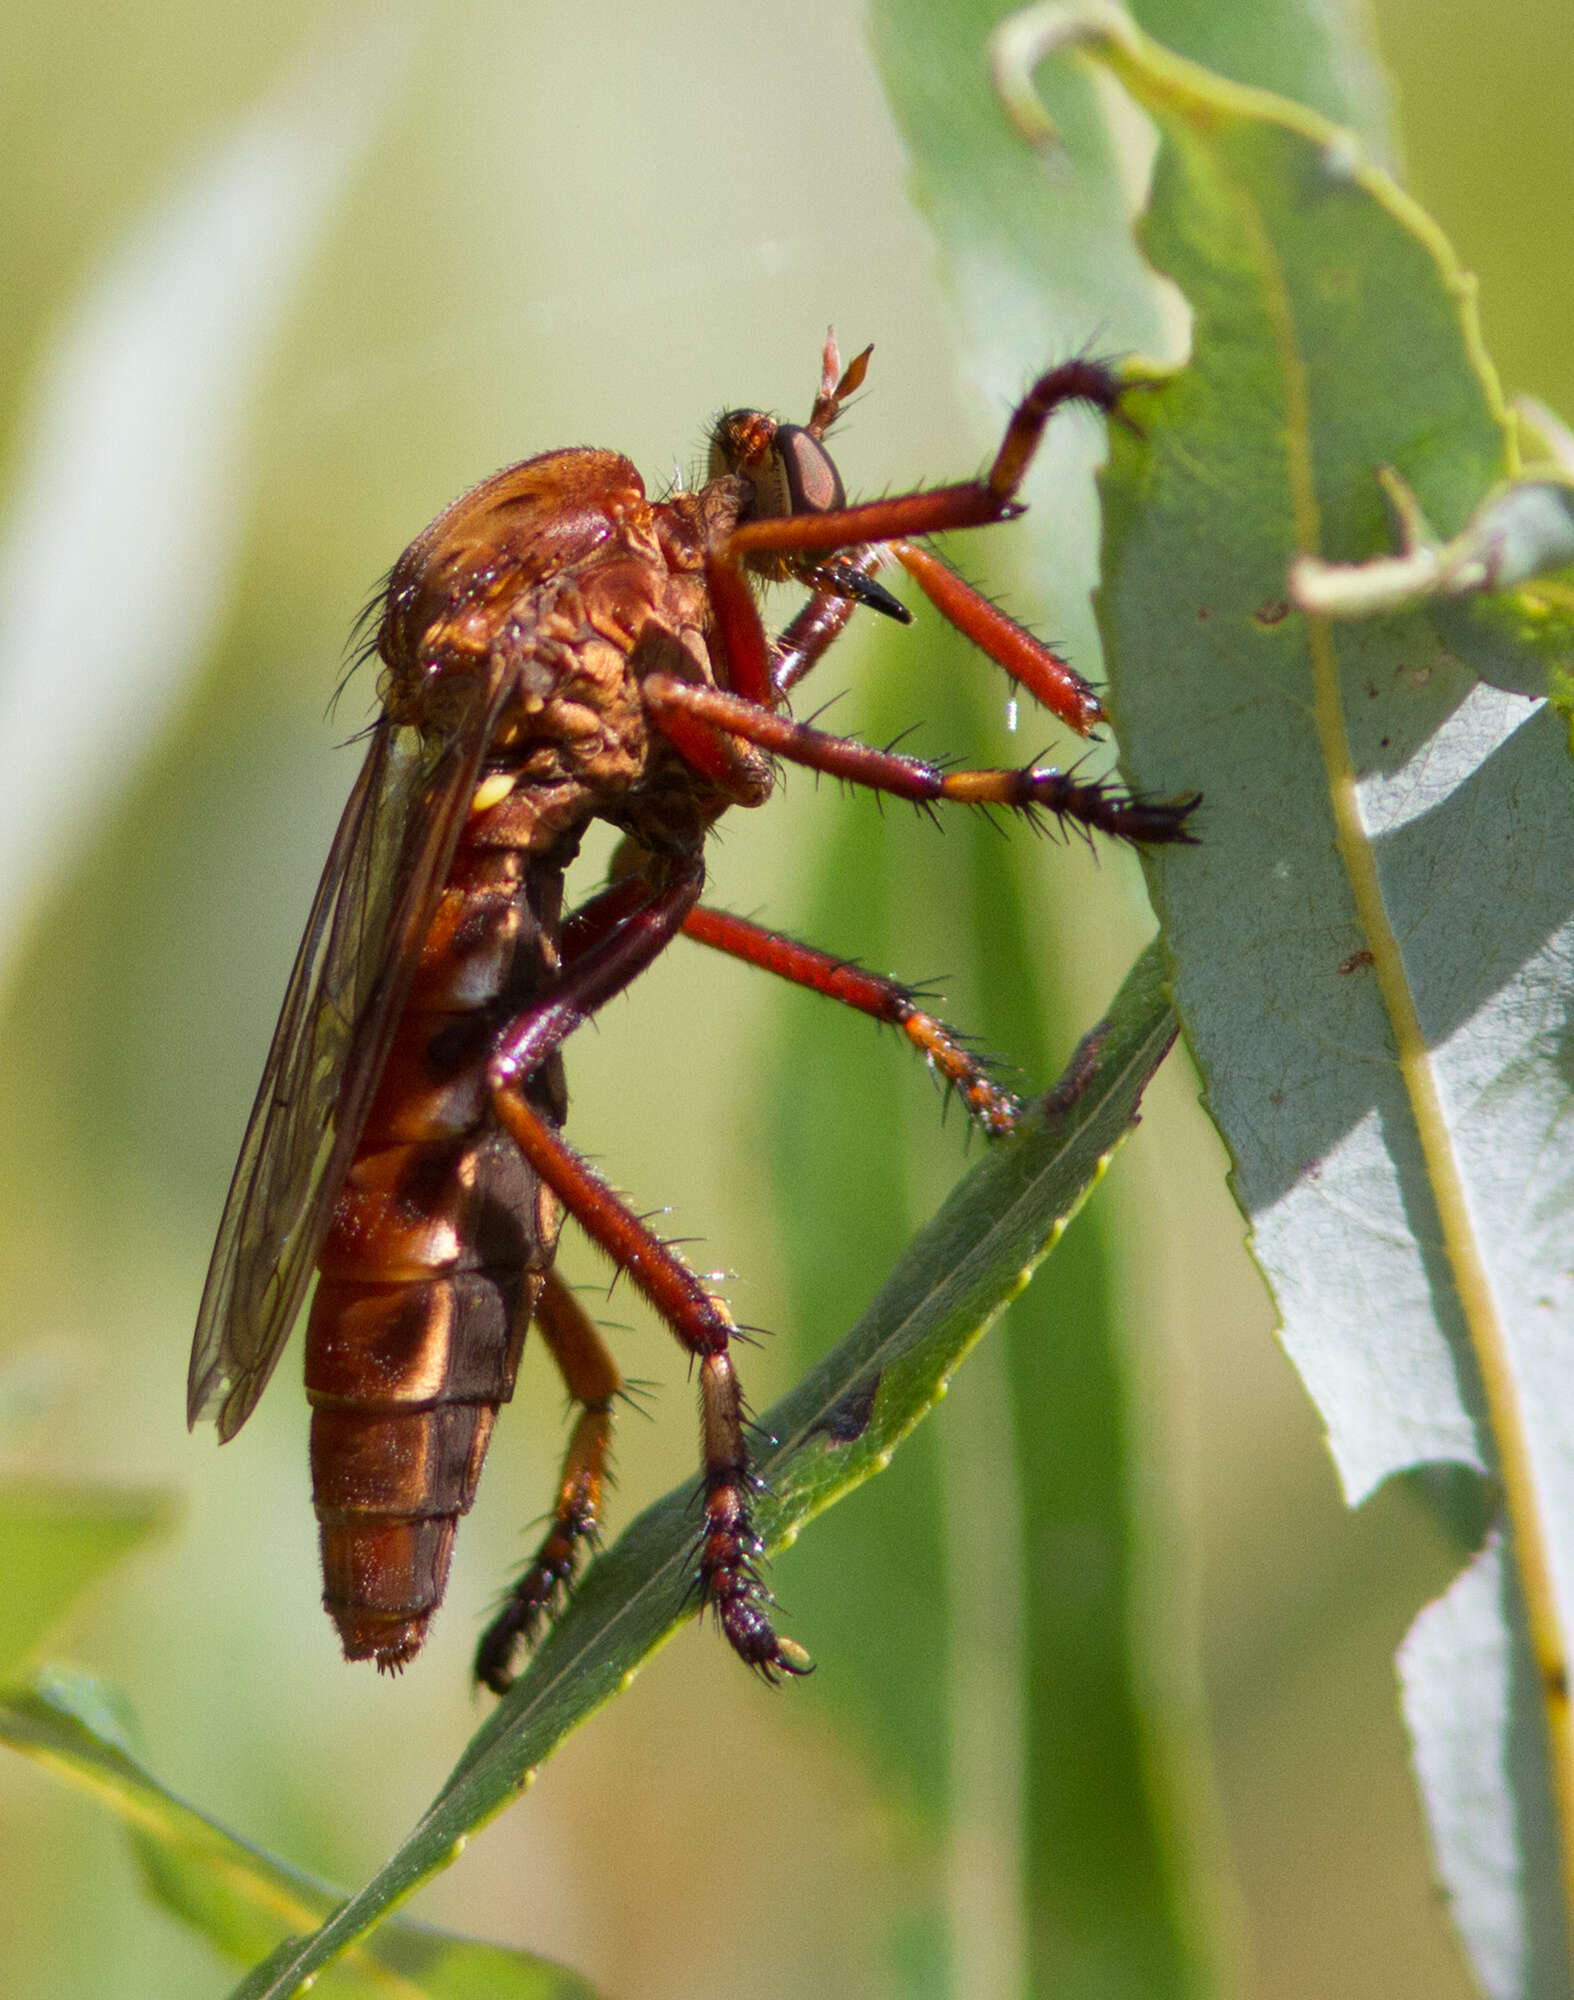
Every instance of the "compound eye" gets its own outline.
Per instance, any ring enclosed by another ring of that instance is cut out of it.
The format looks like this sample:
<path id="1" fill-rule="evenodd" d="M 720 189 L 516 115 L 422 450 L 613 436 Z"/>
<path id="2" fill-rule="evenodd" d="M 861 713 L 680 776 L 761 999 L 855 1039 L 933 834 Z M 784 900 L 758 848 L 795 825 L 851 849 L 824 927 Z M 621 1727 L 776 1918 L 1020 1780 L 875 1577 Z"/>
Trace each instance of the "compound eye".
<path id="1" fill-rule="evenodd" d="M 781 424 L 776 431 L 774 447 L 785 484 L 786 504 L 780 511 L 788 514 L 832 512 L 842 509 L 846 503 L 844 488 L 834 463 L 822 443 L 806 429 L 795 425 Z"/>

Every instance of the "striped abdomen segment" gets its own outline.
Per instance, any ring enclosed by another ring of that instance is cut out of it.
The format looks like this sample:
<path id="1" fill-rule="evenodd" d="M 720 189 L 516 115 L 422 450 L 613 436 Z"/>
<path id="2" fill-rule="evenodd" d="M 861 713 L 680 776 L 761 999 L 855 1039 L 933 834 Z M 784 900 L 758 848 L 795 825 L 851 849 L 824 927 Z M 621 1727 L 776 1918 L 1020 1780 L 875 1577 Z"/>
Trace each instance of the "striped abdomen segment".
<path id="1" fill-rule="evenodd" d="M 498 1024 L 538 994 L 555 969 L 562 869 L 537 857 L 462 844 L 425 943 L 421 964 L 321 1254 L 306 1346 L 314 1499 L 320 1524 L 325 1601 L 348 1656 L 396 1669 L 413 1656 L 444 1593 L 457 1518 L 471 1506 L 497 1408 L 511 1395 L 525 1331 L 555 1248 L 560 1209 L 492 1115 L 484 1071 Z M 561 1066 L 554 1058 L 531 1078 L 526 1093 L 559 1126 L 565 1110 Z"/>

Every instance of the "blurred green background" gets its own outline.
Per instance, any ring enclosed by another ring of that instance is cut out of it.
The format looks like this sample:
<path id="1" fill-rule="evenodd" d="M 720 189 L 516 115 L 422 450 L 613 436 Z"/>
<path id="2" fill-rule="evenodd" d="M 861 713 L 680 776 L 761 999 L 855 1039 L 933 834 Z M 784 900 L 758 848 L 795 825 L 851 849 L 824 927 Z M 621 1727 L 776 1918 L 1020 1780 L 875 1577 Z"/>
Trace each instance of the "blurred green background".
<path id="1" fill-rule="evenodd" d="M 351 616 L 397 551 L 448 497 L 500 462 L 560 443 L 614 444 L 660 483 L 697 463 L 709 412 L 745 401 L 805 413 L 826 323 L 877 357 L 837 455 L 862 492 L 972 469 L 1004 412 L 958 392 L 967 373 L 854 8 L 823 0 L 755 13 L 687 0 L 579 25 L 557 6 L 449 1 L 408 17 L 288 0 L 260 17 L 180 4 L 17 6 L 0 91 L 1 226 L 10 310 L 0 322 L 0 492 L 14 505 L 34 452 L 33 411 L 82 296 L 125 235 L 307 63 L 313 95 L 290 115 L 330 146 L 363 121 L 368 135 L 304 242 L 310 253 L 246 396 L 213 543 L 192 557 L 193 678 L 117 723 L 107 762 L 67 766 L 37 869 L 18 873 L 0 1049 L 0 1470 L 165 1486 L 183 1498 L 181 1528 L 99 1588 L 55 1647 L 126 1688 L 161 1776 L 242 1833 L 340 1881 L 358 1881 L 399 1841 L 480 1717 L 466 1675 L 476 1626 L 548 1494 L 562 1435 L 559 1388 L 531 1353 L 429 1649 L 399 1682 L 343 1668 L 320 1607 L 295 1361 L 223 1455 L 181 1423 L 187 1340 L 217 1213 L 309 895 L 351 775 L 366 687 L 323 720 Z M 1228 1943 L 1251 1995 L 1436 1996 L 1468 1991 L 1431 1884 L 1393 1696 L 1392 1649 L 1445 1562 L 1401 1494 L 1345 1513 L 1310 1410 L 1281 1356 L 1184 1060 L 1173 1061 L 1089 1216 L 1137 1373 L 1141 1474 L 1165 1526 L 1149 1554 L 1198 1635 Z M 1003 1384 L 987 1347 L 911 1451 L 777 1564 L 788 1625 L 824 1663 L 807 1686 L 770 1698 L 701 1631 L 684 1632 L 417 1905 L 432 1920 L 562 1957 L 617 1994 L 757 1993 L 865 1994 L 928 1990 L 949 1918 L 968 1926 L 967 1859 L 935 1799 L 950 1716 L 909 1693 L 893 1646 L 886 1720 L 847 1656 L 896 1572 L 914 1654 L 947 1646 L 945 1553 L 990 1477 Z M 733 1272 L 739 1315 L 783 1330 L 746 1362 L 762 1407 L 856 1310 L 907 1223 L 868 1191 L 888 1143 L 893 1201 L 920 1215 L 962 1167 L 965 1138 L 898 1044 L 682 946 L 572 1048 L 573 1133 L 617 1181 Z M 1384 0 L 1375 23 L 1397 90 L 1409 183 L 1482 277 L 1484 330 L 1508 384 L 1574 414 L 1567 318 L 1574 57 L 1561 4 L 1480 11 Z M 214 1994 L 227 1971 L 140 1896 L 117 1828 L 29 1765 L 0 1762 L 0 1987 L 33 1996 Z M 716 900 L 797 928 L 914 978 L 972 963 L 968 916 L 940 889 L 962 843 L 800 779 L 766 812 L 730 822 L 714 863 Z M 1027 1047 L 1012 998 L 946 979 L 950 1014 L 1046 1075 L 1096 1014 L 1148 929 L 1134 870 L 1080 851 L 1000 844 L 999 905 L 1026 897 L 1025 936 L 1054 947 L 1058 1014 Z M 986 763 L 1013 759 L 999 691 L 986 685 L 973 740 L 950 739 L 933 649 L 883 647 L 879 669 L 850 639 L 821 677 L 843 729 L 929 724 L 924 742 Z M 618 1520 L 692 1468 L 690 1390 L 672 1345 L 622 1287 L 605 1311 L 628 1372 L 660 1383 L 656 1422 L 623 1425 Z M 98 699 L 70 674 L 73 617 L 115 574 L 101 547 L 46 550 L 30 612 L 66 663 L 34 691 L 42 729 L 92 718 Z M 871 1075 L 886 1114 L 819 1087 L 818 1049 Z M 843 1220 L 801 1264 L 777 1219 L 814 1205 Z M 1 689 L 10 766 L 41 761 L 22 703 Z M 868 833 L 865 863 L 822 870 L 849 822 Z M 862 885 L 885 868 L 913 887 L 895 915 Z M 722 1891 L 709 1855 L 719 1784 L 729 1833 Z M 590 1252 L 566 1245 L 569 1276 L 595 1278 Z"/>

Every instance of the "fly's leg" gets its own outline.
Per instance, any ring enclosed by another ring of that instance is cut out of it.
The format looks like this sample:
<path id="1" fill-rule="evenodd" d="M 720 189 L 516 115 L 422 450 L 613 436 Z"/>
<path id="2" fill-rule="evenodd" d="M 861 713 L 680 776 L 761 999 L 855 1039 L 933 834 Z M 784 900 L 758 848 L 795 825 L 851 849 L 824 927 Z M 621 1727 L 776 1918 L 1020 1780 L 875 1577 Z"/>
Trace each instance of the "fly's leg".
<path id="1" fill-rule="evenodd" d="M 517 1085 L 572 1033 L 651 964 L 679 932 L 704 883 L 703 860 L 697 854 L 619 882 L 565 922 L 565 970 L 548 995 L 501 1028 L 487 1065 L 492 1091 Z"/>
<path id="2" fill-rule="evenodd" d="M 566 1454 L 551 1526 L 535 1556 L 482 1636 L 475 1660 L 475 1678 L 496 1693 L 505 1693 L 512 1680 L 512 1660 L 520 1645 L 532 1645 L 543 1622 L 551 1618 L 572 1582 L 584 1548 L 597 1541 L 613 1433 L 613 1403 L 623 1388 L 623 1378 L 598 1329 L 557 1273 L 548 1272 L 532 1318 L 580 1411 Z"/>
<path id="3" fill-rule="evenodd" d="M 1090 358 L 1080 357 L 1059 365 L 1038 379 L 1015 410 L 989 472 L 981 478 L 833 510 L 807 510 L 746 520 L 733 531 L 722 553 L 729 562 L 767 551 L 791 556 L 811 554 L 989 524 L 1016 517 L 1022 510 L 1016 496 L 1056 409 L 1075 402 L 1117 415 L 1124 386 L 1115 370 Z"/>
<path id="4" fill-rule="evenodd" d="M 653 674 L 642 684 L 646 703 L 658 724 L 687 754 L 707 730 L 744 740 L 776 756 L 882 792 L 930 806 L 943 801 L 1001 807 L 1029 813 L 1046 810 L 1062 820 L 1139 844 L 1185 843 L 1191 839 L 1185 823 L 1199 800 L 1195 794 L 1168 801 L 1146 801 L 1102 780 L 1085 780 L 1051 767 L 1014 770 L 945 770 L 924 761 L 831 735 L 725 691 L 682 682 L 667 674 Z"/>
<path id="5" fill-rule="evenodd" d="M 1107 718 L 1096 692 L 1059 653 L 1002 612 L 929 549 L 905 540 L 857 549 L 837 563 L 840 571 L 869 576 L 893 559 L 902 563 L 944 618 L 1007 671 L 1014 681 L 1081 736 L 1087 736 Z M 813 669 L 850 620 L 859 600 L 853 595 L 814 594 L 771 646 L 771 686 L 777 702 Z"/>
<path id="6" fill-rule="evenodd" d="M 1016 1098 L 994 1082 L 984 1064 L 968 1050 L 954 1031 L 918 1006 L 912 992 L 901 984 L 734 915 L 699 904 L 687 916 L 682 929 L 688 937 L 827 996 L 879 1020 L 896 1026 L 948 1085 L 956 1089 L 974 1120 L 993 1137 L 1013 1131 L 1021 1111 Z"/>
<path id="7" fill-rule="evenodd" d="M 755 1566 L 763 1549 L 752 1524 L 752 1502 L 758 1484 L 750 1469 L 744 1430 L 745 1410 L 729 1349 L 736 1327 L 724 1302 L 706 1286 L 669 1245 L 663 1243 L 512 1087 L 494 1089 L 497 1115 L 534 1169 L 591 1237 L 655 1307 L 686 1351 L 698 1361 L 704 1502 L 704 1521 L 698 1563 L 698 1589 L 736 1653 L 768 1681 L 810 1670 L 809 1658 L 797 1644 L 776 1634 L 769 1616 L 770 1595 Z"/>
<path id="8" fill-rule="evenodd" d="M 942 615 L 1067 725 L 1085 737 L 1105 718 L 1097 695 L 1060 655 L 1003 613 L 912 538 L 1014 518 L 1022 511 L 1017 494 L 1053 413 L 1065 403 L 1082 403 L 1118 416 L 1123 384 L 1112 368 L 1088 358 L 1076 358 L 1042 375 L 1018 406 L 988 474 L 979 479 L 834 510 L 809 509 L 745 520 L 707 561 L 707 582 L 716 617 L 716 645 L 727 663 L 728 686 L 769 707 L 810 668 L 845 624 L 814 600 L 793 624 L 772 660 L 743 567 L 752 557 L 779 556 L 812 583 L 818 580 L 813 557 L 843 551 L 833 569 L 871 578 L 885 556 L 865 545 L 884 545 L 909 571 Z"/>
<path id="9" fill-rule="evenodd" d="M 845 629 L 857 607 L 854 598 L 817 592 L 810 598 L 770 647 L 769 682 L 774 705 L 817 665 L 824 654 Z M 848 564 L 866 574 L 872 574 L 887 561 L 883 549 L 858 550 Z M 749 644 L 747 636 L 734 643 Z"/>
<path id="10" fill-rule="evenodd" d="M 848 578 L 870 576 L 889 555 L 907 568 L 941 616 L 1078 736 L 1088 736 L 1104 719 L 1104 707 L 1086 680 L 1051 647 L 1007 615 L 931 552 L 897 535 L 883 548 L 861 548 L 841 567 Z M 715 627 L 712 642 L 725 661 L 729 688 L 770 709 L 808 673 L 845 627 L 859 599 L 850 589 L 843 597 L 817 591 L 771 650 L 749 580 L 735 564 L 713 555 L 706 571 Z M 791 514 L 782 522 L 760 522 L 759 526 L 794 528 L 800 522 L 850 522 L 865 510 L 850 508 L 841 514 Z M 748 534 L 756 524 L 747 521 L 733 536 Z M 913 496 L 928 501 L 932 493 Z"/>
<path id="11" fill-rule="evenodd" d="M 1097 693 L 1055 650 L 1004 613 L 928 549 L 903 539 L 855 550 L 836 565 L 849 575 L 869 576 L 892 559 L 902 563 L 942 615 L 1035 699 L 1084 738 L 1107 719 Z M 859 600 L 853 593 L 839 596 L 817 592 L 771 645 L 770 683 L 776 703 L 810 672 L 848 624 Z M 730 643 L 747 646 L 751 640 L 736 633 Z"/>
<path id="12" fill-rule="evenodd" d="M 881 1022 L 896 1026 L 950 1087 L 957 1089 L 973 1119 L 992 1137 L 1013 1131 L 1021 1110 L 1016 1098 L 997 1084 L 955 1031 L 919 1006 L 913 992 L 899 982 L 730 913 L 697 903 L 683 920 L 682 931 L 689 938 L 847 1005 Z M 560 945 L 565 966 L 571 966 L 623 920 L 649 893 L 641 870 L 651 857 L 629 837 L 613 857 L 614 882 L 564 920 Z"/>
<path id="13" fill-rule="evenodd" d="M 1005 670 L 1016 683 L 1079 735 L 1086 737 L 1107 718 L 1095 690 L 1054 649 L 1005 614 L 928 549 L 901 538 L 888 545 L 893 555 L 908 570 L 943 617 Z"/>
<path id="14" fill-rule="evenodd" d="M 607 1185 L 525 1098 L 523 1083 L 564 1038 L 655 959 L 679 929 L 698 897 L 704 869 L 698 856 L 620 881 L 564 927 L 569 945 L 561 978 L 550 995 L 508 1024 L 499 1035 L 486 1071 L 493 1110 L 527 1161 L 587 1233 L 652 1304 L 699 1367 L 705 1517 L 696 1580 L 733 1649 L 768 1680 L 810 1670 L 803 1649 L 776 1634 L 769 1618 L 770 1595 L 755 1567 L 762 1548 L 752 1526 L 752 1500 L 758 1485 L 748 1465 L 744 1404 L 729 1350 L 735 1326 L 726 1305 Z M 506 1641 L 489 1653 L 487 1634 L 481 1663 L 507 1673 Z"/>

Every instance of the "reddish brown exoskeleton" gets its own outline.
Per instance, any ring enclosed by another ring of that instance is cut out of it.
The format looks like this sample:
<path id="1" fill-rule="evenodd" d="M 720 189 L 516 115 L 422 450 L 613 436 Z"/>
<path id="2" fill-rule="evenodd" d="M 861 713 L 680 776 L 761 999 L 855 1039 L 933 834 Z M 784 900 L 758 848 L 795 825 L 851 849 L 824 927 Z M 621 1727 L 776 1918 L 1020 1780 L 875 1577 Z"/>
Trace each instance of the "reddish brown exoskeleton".
<path id="1" fill-rule="evenodd" d="M 862 604 L 907 621 L 875 573 L 894 557 L 944 615 L 1080 735 L 1103 717 L 1096 695 L 1058 656 L 972 591 L 914 537 L 1014 516 L 1019 484 L 1055 408 L 1073 400 L 1116 411 L 1120 384 L 1107 368 L 1082 358 L 1050 371 L 1023 399 L 984 478 L 849 508 L 823 438 L 867 368 L 867 349 L 844 372 L 828 339 L 820 391 L 804 428 L 741 410 L 716 422 L 707 483 L 653 504 L 631 462 L 606 450 L 555 451 L 501 471 L 450 506 L 398 560 L 380 600 L 381 713 L 318 890 L 228 1199 L 193 1342 L 187 1410 L 232 1437 L 265 1387 L 317 1266 L 305 1361 L 326 1599 L 347 1654 L 394 1670 L 413 1658 L 443 1594 L 457 1518 L 470 1507 L 497 1408 L 510 1397 L 526 1328 L 533 1318 L 580 1409 L 549 1534 L 480 1644 L 477 1676 L 499 1692 L 597 1533 L 620 1373 L 594 1327 L 551 1267 L 564 1208 L 654 1305 L 698 1366 L 705 1503 L 695 1582 L 736 1652 L 768 1679 L 808 1668 L 802 1649 L 774 1632 L 750 1516 L 753 1490 L 728 1308 L 564 1141 L 563 1040 L 683 933 L 899 1026 L 993 1135 L 1012 1129 L 1017 1104 L 905 988 L 701 903 L 706 833 L 728 807 L 764 803 L 779 758 L 915 801 L 994 804 L 1140 842 L 1180 842 L 1195 798 L 1151 803 L 1053 769 L 949 772 L 794 722 L 784 700 Z M 625 833 L 609 886 L 564 918 L 564 873 L 594 818 Z M 778 642 L 767 641 L 754 594 L 759 579 L 797 579 L 812 595 Z"/>

